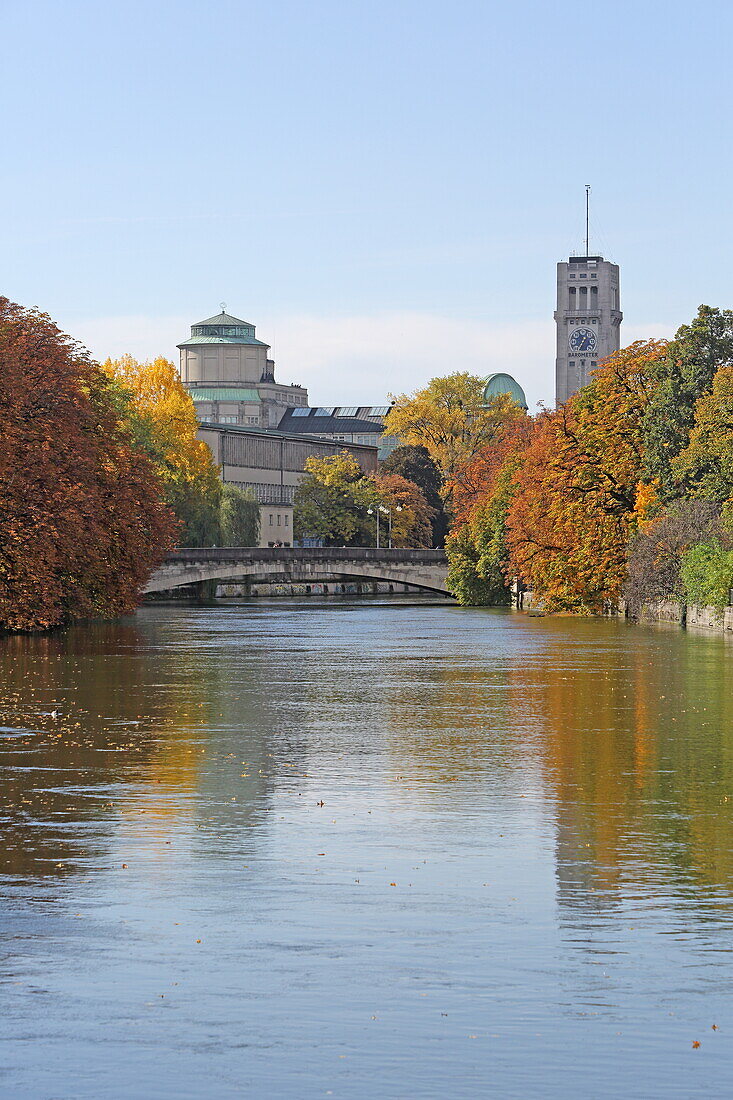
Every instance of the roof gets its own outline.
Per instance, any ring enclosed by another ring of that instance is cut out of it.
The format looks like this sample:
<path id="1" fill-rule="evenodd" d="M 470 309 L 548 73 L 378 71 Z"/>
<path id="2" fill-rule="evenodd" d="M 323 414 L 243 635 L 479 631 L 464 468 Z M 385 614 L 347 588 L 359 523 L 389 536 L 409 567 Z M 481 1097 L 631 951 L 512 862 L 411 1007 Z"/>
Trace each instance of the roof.
<path id="1" fill-rule="evenodd" d="M 302 438 L 299 434 L 277 429 L 251 427 L 240 425 L 221 424 L 214 422 L 199 423 L 198 434 L 208 431 L 215 431 L 224 434 L 246 434 L 258 436 L 262 438 L 272 437 L 284 440 Z M 344 447 L 373 452 L 377 451 L 376 445 L 345 442 Z M 340 441 L 320 439 L 320 442 L 338 445 Z"/>
<path id="2" fill-rule="evenodd" d="M 313 414 L 313 410 L 309 410 L 310 415 L 304 416 L 293 416 L 294 410 L 288 409 L 281 419 L 278 427 L 288 432 L 301 435 L 348 434 L 360 433 L 365 434 L 380 434 L 385 430 L 383 424 L 377 421 L 339 416 L 319 416 Z"/>
<path id="3" fill-rule="evenodd" d="M 260 403 L 261 399 L 256 389 L 236 387 L 191 387 L 188 391 L 194 402 L 199 401 L 243 401 Z"/>
<path id="4" fill-rule="evenodd" d="M 505 373 L 494 373 L 487 377 L 484 393 L 484 401 L 503 395 L 509 395 L 519 407 L 528 410 L 526 397 L 522 388 L 513 377 Z"/>
<path id="5" fill-rule="evenodd" d="M 195 346 L 209 344 L 238 344 L 253 345 L 268 348 L 271 346 L 264 342 L 252 337 L 230 337 L 217 335 L 215 336 L 193 336 L 177 345 L 178 348 L 189 346 Z"/>
<path id="6" fill-rule="evenodd" d="M 237 318 L 222 311 L 220 314 L 195 323 L 194 327 L 201 325 L 212 325 L 243 326 L 254 327 L 251 323 Z"/>
<path id="7" fill-rule="evenodd" d="M 191 346 L 214 344 L 232 344 L 257 346 L 269 349 L 270 345 L 255 338 L 255 326 L 248 322 L 237 318 L 229 314 L 223 312 L 218 315 L 196 323 L 191 326 L 191 336 L 176 347 L 180 348 Z"/>

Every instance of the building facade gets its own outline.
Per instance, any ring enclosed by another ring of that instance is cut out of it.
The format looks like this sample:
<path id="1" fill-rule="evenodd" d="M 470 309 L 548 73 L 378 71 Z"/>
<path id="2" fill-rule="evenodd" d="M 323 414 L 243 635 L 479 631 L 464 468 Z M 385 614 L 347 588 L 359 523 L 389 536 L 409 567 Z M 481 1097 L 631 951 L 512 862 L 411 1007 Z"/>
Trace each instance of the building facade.
<path id="1" fill-rule="evenodd" d="M 560 405 L 589 382 L 591 373 L 603 359 L 620 349 L 620 326 L 623 316 L 620 307 L 619 267 L 600 256 L 571 256 L 567 262 L 557 264 L 557 307 L 554 315 L 556 323 L 556 403 Z"/>
<path id="2" fill-rule="evenodd" d="M 197 435 L 211 450 L 224 482 L 252 492 L 260 506 L 260 544 L 265 547 L 279 542 L 286 546 L 292 545 L 293 505 L 294 491 L 304 475 L 306 460 L 310 457 L 324 458 L 339 454 L 345 450 L 354 457 L 365 474 L 376 472 L 378 462 L 377 447 L 305 437 L 275 430 L 266 430 L 230 424 L 201 424 Z"/>
<path id="3" fill-rule="evenodd" d="M 181 379 L 194 401 L 199 421 L 263 428 L 277 427 L 285 412 L 290 408 L 308 405 L 307 390 L 298 384 L 283 385 L 275 381 L 275 363 L 269 356 L 270 346 L 256 338 L 254 325 L 223 312 L 218 315 L 192 325 L 190 337 L 179 345 Z"/>

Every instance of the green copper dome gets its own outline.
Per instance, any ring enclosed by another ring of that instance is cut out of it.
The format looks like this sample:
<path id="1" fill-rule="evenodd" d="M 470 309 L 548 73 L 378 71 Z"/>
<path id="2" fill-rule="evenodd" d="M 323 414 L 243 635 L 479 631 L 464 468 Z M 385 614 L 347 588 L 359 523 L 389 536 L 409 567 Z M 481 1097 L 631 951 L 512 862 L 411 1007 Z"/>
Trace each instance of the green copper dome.
<path id="1" fill-rule="evenodd" d="M 513 377 L 505 373 L 495 373 L 487 377 L 484 393 L 484 401 L 488 402 L 492 398 L 503 395 L 509 395 L 519 407 L 526 411 L 528 407 L 525 394 L 522 388 Z"/>
<path id="2" fill-rule="evenodd" d="M 255 338 L 255 326 L 249 322 L 241 320 L 223 311 L 218 315 L 208 318 L 191 326 L 191 337 L 178 345 L 179 348 L 204 344 L 244 344 L 270 348 L 267 344 Z"/>

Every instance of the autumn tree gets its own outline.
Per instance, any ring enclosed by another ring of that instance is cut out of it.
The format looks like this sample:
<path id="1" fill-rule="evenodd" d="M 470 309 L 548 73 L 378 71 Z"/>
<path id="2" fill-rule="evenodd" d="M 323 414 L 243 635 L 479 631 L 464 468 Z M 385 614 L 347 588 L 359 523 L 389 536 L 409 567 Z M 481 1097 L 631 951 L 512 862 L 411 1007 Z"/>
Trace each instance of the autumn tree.
<path id="1" fill-rule="evenodd" d="M 209 447 L 197 438 L 198 423 L 192 399 L 183 386 L 173 363 L 161 357 L 141 364 L 131 356 L 125 355 L 119 359 L 105 361 L 104 370 L 128 393 L 132 394 L 132 415 L 138 439 L 158 468 L 165 487 L 166 500 L 181 522 L 179 546 L 209 546 L 221 542 L 220 513 L 223 487 Z"/>
<path id="2" fill-rule="evenodd" d="M 605 603 L 619 599 L 625 575 L 626 549 L 634 524 L 637 496 L 643 465 L 643 420 L 655 387 L 655 368 L 666 347 L 658 342 L 637 343 L 613 355 L 594 373 L 591 383 L 555 412 L 541 415 L 530 445 L 515 476 L 516 490 L 509 506 L 507 518 L 508 571 L 534 590 L 548 607 L 589 613 L 602 611 Z"/>
<path id="3" fill-rule="evenodd" d="M 508 422 L 494 442 L 483 449 L 466 468 L 461 488 L 455 499 L 456 522 L 445 544 L 449 562 L 448 587 L 461 604 L 505 604 L 509 602 L 508 548 L 506 538 L 506 525 L 509 506 L 517 489 L 515 477 L 534 432 L 534 420 L 525 416 Z"/>
<path id="4" fill-rule="evenodd" d="M 376 491 L 375 505 L 389 508 L 391 512 L 391 539 L 393 547 L 428 548 L 432 546 L 432 526 L 433 510 L 428 503 L 423 492 L 416 483 L 396 474 L 380 473 L 374 476 L 373 481 Z M 365 491 L 370 491 L 367 483 Z"/>
<path id="5" fill-rule="evenodd" d="M 455 490 L 461 485 L 463 472 L 479 452 L 495 439 L 508 419 L 525 416 L 524 412 L 507 394 L 484 400 L 485 380 L 464 371 L 446 377 L 432 379 L 427 386 L 410 396 L 402 395 L 397 398 L 389 414 L 389 431 L 409 445 L 424 446 L 439 469 L 443 480 L 443 497 L 450 508 Z"/>
<path id="6" fill-rule="evenodd" d="M 47 316 L 0 299 L 0 520 L 0 627 L 16 630 L 39 630 L 91 615 L 109 617 L 133 610 L 144 583 L 172 545 L 176 528 L 175 518 L 165 504 L 158 472 L 124 415 L 119 392 L 81 346 L 60 331 Z"/>
<path id="7" fill-rule="evenodd" d="M 395 474 L 417 485 L 434 514 L 431 521 L 432 531 L 432 546 L 442 547 L 448 530 L 448 519 L 443 505 L 442 492 L 443 483 L 440 471 L 425 447 L 421 445 L 403 445 L 398 447 L 380 463 L 380 474 Z"/>

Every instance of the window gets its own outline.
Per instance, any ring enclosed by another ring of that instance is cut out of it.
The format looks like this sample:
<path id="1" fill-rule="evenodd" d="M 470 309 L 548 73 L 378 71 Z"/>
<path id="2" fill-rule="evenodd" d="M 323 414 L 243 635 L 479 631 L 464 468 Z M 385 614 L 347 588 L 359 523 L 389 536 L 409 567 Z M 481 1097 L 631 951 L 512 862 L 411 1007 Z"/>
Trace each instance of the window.
<path id="1" fill-rule="evenodd" d="M 329 417 L 333 416 L 334 412 L 334 408 L 317 408 L 314 415 L 321 417 Z"/>
<path id="2" fill-rule="evenodd" d="M 259 417 L 255 416 L 247 416 L 246 420 L 248 424 L 252 424 L 255 425 L 259 423 Z"/>
<path id="3" fill-rule="evenodd" d="M 597 279 L 597 275 L 596 273 L 592 273 L 590 276 L 591 279 Z"/>
<path id="4" fill-rule="evenodd" d="M 372 416 L 386 416 L 389 411 L 390 406 L 379 406 L 371 408 L 368 414 Z"/>
<path id="5" fill-rule="evenodd" d="M 218 422 L 225 424 L 237 424 L 238 420 L 237 415 L 223 415 L 218 418 Z"/>
<path id="6" fill-rule="evenodd" d="M 583 273 L 578 276 L 582 279 L 586 279 L 588 277 L 587 274 Z"/>
<path id="7" fill-rule="evenodd" d="M 278 514 L 277 519 L 277 525 L 280 526 L 281 524 L 281 518 L 282 518 L 280 514 Z"/>
<path id="8" fill-rule="evenodd" d="M 576 278 L 575 274 L 570 274 L 569 277 L 569 279 L 574 279 Z"/>
<path id="9" fill-rule="evenodd" d="M 575 361 L 570 360 L 567 364 L 571 367 L 575 367 Z"/>
<path id="10" fill-rule="evenodd" d="M 269 525 L 272 526 L 273 524 L 273 514 L 270 514 L 269 517 Z"/>
<path id="11" fill-rule="evenodd" d="M 289 526 L 289 515 L 286 514 L 285 517 L 285 525 L 288 526 Z"/>
<path id="12" fill-rule="evenodd" d="M 310 408 L 304 407 L 296 408 L 292 410 L 292 416 L 308 416 L 310 413 Z"/>
<path id="13" fill-rule="evenodd" d="M 357 413 L 358 409 L 357 407 L 348 407 L 344 408 L 339 408 L 335 410 L 335 415 L 340 418 L 351 417 L 355 417 Z"/>

